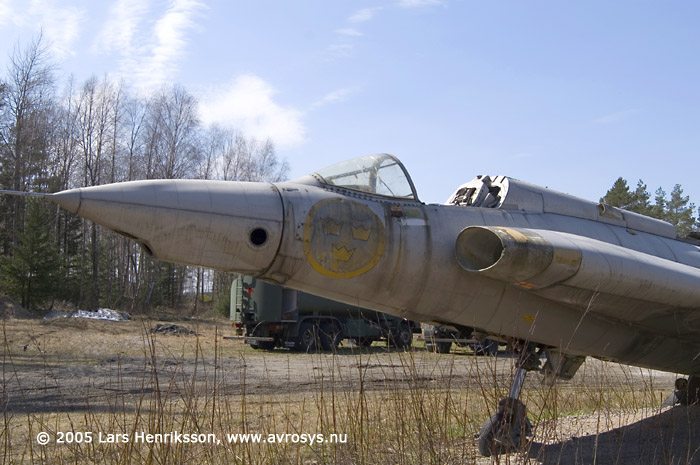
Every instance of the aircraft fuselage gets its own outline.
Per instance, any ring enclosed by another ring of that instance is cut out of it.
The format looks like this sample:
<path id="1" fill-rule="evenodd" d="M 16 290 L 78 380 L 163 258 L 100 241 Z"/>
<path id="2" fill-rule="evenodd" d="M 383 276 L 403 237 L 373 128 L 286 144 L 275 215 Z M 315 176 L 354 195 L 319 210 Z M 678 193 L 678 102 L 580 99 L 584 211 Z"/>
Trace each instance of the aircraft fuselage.
<path id="1" fill-rule="evenodd" d="M 402 166 L 394 157 L 378 159 L 385 178 L 358 171 L 340 175 L 324 173 L 277 184 L 186 180 L 141 181 L 65 191 L 52 196 L 52 200 L 70 210 L 136 240 L 157 259 L 251 275 L 316 295 L 421 321 L 470 327 L 486 334 L 529 341 L 573 355 L 588 355 L 634 365 L 689 374 L 700 374 L 700 248 L 674 239 L 675 231 L 670 225 L 517 182 L 504 180 L 489 192 L 496 195 L 467 206 L 427 204 L 418 201 L 412 182 L 385 184 Z M 407 186 L 401 195 L 392 195 L 403 185 Z"/>

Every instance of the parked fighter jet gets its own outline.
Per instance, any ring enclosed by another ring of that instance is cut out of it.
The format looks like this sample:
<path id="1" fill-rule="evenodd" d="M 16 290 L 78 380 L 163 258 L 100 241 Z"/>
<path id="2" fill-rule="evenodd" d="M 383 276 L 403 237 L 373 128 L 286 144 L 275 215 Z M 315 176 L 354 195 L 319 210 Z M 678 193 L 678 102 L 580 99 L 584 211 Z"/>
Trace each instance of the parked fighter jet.
<path id="1" fill-rule="evenodd" d="M 246 274 L 320 296 L 416 320 L 473 329 L 474 334 L 511 342 L 520 355 L 510 396 L 499 403 L 499 411 L 483 426 L 478 446 L 483 455 L 499 454 L 520 447 L 529 429 L 524 406 L 518 399 L 526 371 L 543 370 L 548 376 L 571 378 L 586 356 L 691 375 L 689 382 L 677 382 L 678 398 L 686 403 L 697 401 L 700 384 L 700 247 L 678 239 L 675 228 L 668 223 L 504 177 L 481 176 L 459 187 L 445 205 L 422 203 L 404 166 L 392 155 L 382 154 L 350 160 L 290 182 L 258 183 L 191 180 L 151 180 L 74 189 L 46 196 L 68 210 L 137 241 L 149 255 L 162 260 Z M 547 357 L 540 368 L 540 355 Z"/>

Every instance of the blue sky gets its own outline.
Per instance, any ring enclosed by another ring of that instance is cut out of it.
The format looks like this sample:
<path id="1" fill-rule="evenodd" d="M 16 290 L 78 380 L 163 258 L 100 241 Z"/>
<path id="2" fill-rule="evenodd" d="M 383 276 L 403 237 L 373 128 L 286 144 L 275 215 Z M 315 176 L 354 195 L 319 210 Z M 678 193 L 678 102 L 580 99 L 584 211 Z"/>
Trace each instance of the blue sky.
<path id="1" fill-rule="evenodd" d="M 0 65 L 4 69 L 14 46 L 28 43 L 43 28 L 64 78 L 71 74 L 82 81 L 93 74 L 125 79 L 132 88 L 147 91 L 169 83 L 179 83 L 200 99 L 202 120 L 237 127 L 252 136 L 274 138 L 280 156 L 289 160 L 292 178 L 347 158 L 384 151 L 397 155 L 410 170 L 422 201 L 443 203 L 457 186 L 479 174 L 504 174 L 593 200 L 600 198 L 619 175 L 625 177 L 633 188 L 641 177 L 652 195 L 660 185 L 668 192 L 679 182 L 694 201 L 700 203 L 696 166 L 700 145 L 700 3 L 687 1 L 557 1 L 415 0 L 372 1 L 286 0 L 225 1 L 203 0 L 132 0 L 98 1 L 0 0 Z"/>

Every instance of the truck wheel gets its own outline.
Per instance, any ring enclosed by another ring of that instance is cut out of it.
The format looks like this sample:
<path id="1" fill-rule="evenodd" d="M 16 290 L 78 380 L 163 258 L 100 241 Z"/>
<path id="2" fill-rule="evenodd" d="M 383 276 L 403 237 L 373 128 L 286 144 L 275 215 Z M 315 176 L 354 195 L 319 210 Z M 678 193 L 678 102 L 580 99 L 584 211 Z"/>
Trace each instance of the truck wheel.
<path id="1" fill-rule="evenodd" d="M 342 330 L 336 322 L 325 322 L 321 324 L 320 329 L 319 338 L 321 346 L 324 351 L 335 351 L 343 338 Z"/>
<path id="2" fill-rule="evenodd" d="M 448 341 L 446 342 L 440 342 L 434 343 L 431 349 L 436 352 L 442 354 L 449 353 L 451 349 L 452 343 L 453 342 Z"/>
<path id="3" fill-rule="evenodd" d="M 481 342 L 475 345 L 473 349 L 475 353 L 475 355 L 479 356 L 483 356 L 487 355 L 490 356 L 497 355 L 498 349 L 498 342 L 488 339 L 486 339 Z"/>
<path id="4" fill-rule="evenodd" d="M 398 348 L 407 348 L 411 346 L 413 338 L 413 334 L 410 327 L 406 322 L 401 322 L 397 328 L 391 330 L 389 340 L 389 344 L 394 346 Z"/>
<path id="5" fill-rule="evenodd" d="M 318 327 L 310 321 L 304 321 L 300 326 L 298 335 L 295 342 L 295 349 L 299 351 L 308 353 L 316 351 L 320 346 L 318 343 Z"/>
<path id="6" fill-rule="evenodd" d="M 497 356 L 498 352 L 499 344 L 498 342 L 493 340 L 487 339 L 488 343 L 486 349 L 486 354 L 490 356 Z"/>

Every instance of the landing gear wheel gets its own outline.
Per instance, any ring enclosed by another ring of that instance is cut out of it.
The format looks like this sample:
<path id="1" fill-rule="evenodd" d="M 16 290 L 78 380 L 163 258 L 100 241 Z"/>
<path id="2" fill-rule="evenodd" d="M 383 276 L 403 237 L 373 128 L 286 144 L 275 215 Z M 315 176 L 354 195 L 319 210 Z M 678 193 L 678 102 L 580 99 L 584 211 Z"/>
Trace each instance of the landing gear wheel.
<path id="1" fill-rule="evenodd" d="M 531 435 L 531 424 L 526 415 L 526 406 L 517 399 L 505 398 L 498 403 L 498 412 L 487 420 L 480 430 L 478 442 L 478 450 L 481 455 L 487 457 L 521 450 L 527 442 L 526 437 Z"/>
<path id="2" fill-rule="evenodd" d="M 526 437 L 531 435 L 531 425 L 526 415 L 526 406 L 519 400 L 526 375 L 528 370 L 539 370 L 539 359 L 542 348 L 538 351 L 533 346 L 521 341 L 515 341 L 514 350 L 518 355 L 518 359 L 515 364 L 516 370 L 510 389 L 509 396 L 499 401 L 496 415 L 489 418 L 481 428 L 478 441 L 478 449 L 480 454 L 487 457 L 517 451 L 523 449 L 527 442 Z"/>
<path id="3" fill-rule="evenodd" d="M 359 337 L 357 341 L 358 345 L 362 346 L 363 347 L 370 347 L 374 341 L 374 339 L 373 338 L 365 337 Z"/>
<path id="4" fill-rule="evenodd" d="M 682 379 L 683 378 L 676 380 L 676 397 L 681 405 L 692 405 L 700 402 L 700 376 L 690 376 L 688 380 Z"/>

